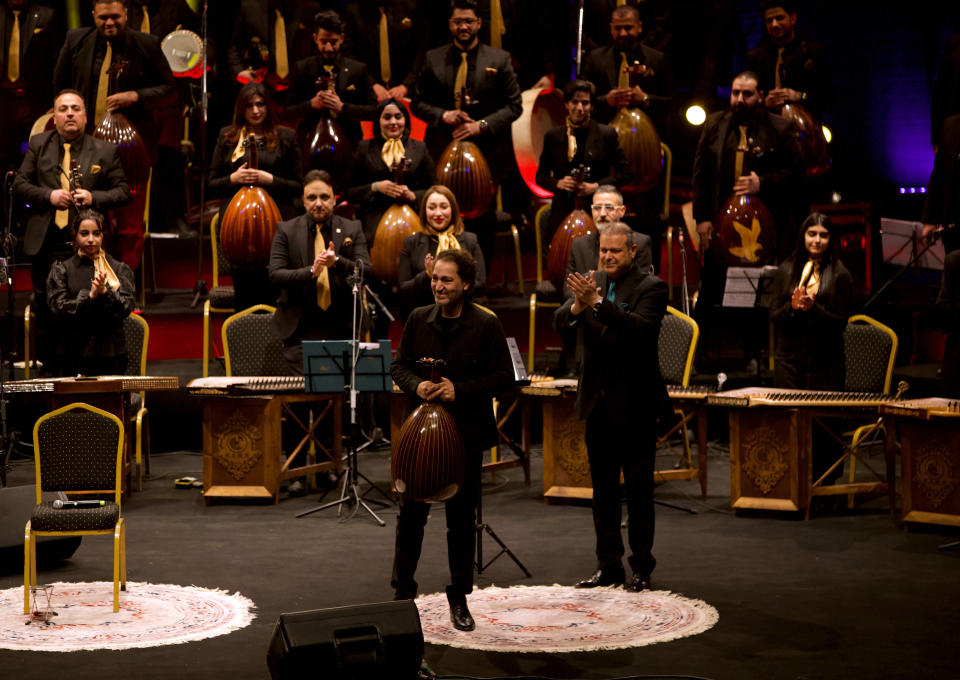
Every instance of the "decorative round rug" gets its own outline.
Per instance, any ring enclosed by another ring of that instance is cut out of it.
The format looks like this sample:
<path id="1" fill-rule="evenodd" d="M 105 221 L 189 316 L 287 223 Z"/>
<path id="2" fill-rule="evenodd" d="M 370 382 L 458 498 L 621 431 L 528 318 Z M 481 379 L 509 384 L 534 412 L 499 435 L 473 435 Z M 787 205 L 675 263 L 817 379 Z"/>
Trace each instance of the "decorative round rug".
<path id="1" fill-rule="evenodd" d="M 458 631 L 451 625 L 446 597 L 442 592 L 417 599 L 425 642 L 463 648 L 503 652 L 569 652 L 616 649 L 643 646 L 695 635 L 710 629 L 718 620 L 717 609 L 702 601 L 683 597 L 666 591 L 627 592 L 621 588 L 576 589 L 572 587 L 555 585 L 551 586 L 519 586 L 508 588 L 491 587 L 474 591 L 468 598 L 468 606 L 476 622 L 476 629 L 471 632 Z"/>
<path id="2" fill-rule="evenodd" d="M 120 612 L 113 613 L 113 582 L 58 583 L 51 584 L 50 608 L 57 613 L 48 624 L 30 620 L 30 616 L 23 614 L 23 586 L 0 591 L 0 648 L 7 649 L 62 652 L 101 649 L 123 649 L 177 644 L 219 636 L 247 626 L 254 618 L 254 603 L 238 593 L 231 595 L 225 591 L 173 585 L 127 582 L 127 591 L 120 591 Z M 41 606 L 46 604 L 45 598 L 41 598 Z"/>

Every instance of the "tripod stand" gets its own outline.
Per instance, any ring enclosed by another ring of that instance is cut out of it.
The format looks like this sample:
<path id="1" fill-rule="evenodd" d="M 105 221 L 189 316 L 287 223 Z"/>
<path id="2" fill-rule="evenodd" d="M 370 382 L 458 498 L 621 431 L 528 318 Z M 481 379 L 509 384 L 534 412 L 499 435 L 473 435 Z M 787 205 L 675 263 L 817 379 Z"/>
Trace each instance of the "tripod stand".
<path id="1" fill-rule="evenodd" d="M 476 565 L 477 573 L 481 574 L 500 557 L 505 554 L 509 556 L 518 567 L 522 570 L 526 577 L 530 578 L 531 574 L 523 564 L 487 523 L 483 522 L 483 494 L 481 488 L 477 500 L 475 532 L 476 536 Z M 499 551 L 485 563 L 483 557 L 483 541 L 484 533 L 490 536 L 500 547 Z"/>

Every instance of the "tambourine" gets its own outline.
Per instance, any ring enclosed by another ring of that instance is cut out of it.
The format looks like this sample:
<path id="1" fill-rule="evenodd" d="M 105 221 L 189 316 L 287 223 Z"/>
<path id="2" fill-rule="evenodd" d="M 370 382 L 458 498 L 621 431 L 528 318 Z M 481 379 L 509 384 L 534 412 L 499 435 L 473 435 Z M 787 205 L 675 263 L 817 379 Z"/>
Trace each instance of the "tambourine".
<path id="1" fill-rule="evenodd" d="M 161 45 L 161 50 L 166 58 L 174 76 L 179 77 L 199 78 L 202 74 L 203 48 L 203 43 L 200 37 L 194 32 L 182 29 L 173 31 L 163 38 Z"/>

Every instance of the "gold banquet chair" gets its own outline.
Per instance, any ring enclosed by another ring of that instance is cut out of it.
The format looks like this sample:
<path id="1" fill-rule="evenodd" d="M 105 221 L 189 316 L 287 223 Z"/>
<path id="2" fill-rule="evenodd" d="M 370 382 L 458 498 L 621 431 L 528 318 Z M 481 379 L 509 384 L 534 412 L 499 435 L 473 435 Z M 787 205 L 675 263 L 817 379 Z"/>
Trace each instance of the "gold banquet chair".
<path id="1" fill-rule="evenodd" d="M 149 338 L 149 324 L 140 314 L 129 314 L 124 321 L 123 328 L 128 360 L 125 375 L 145 376 Z M 149 422 L 144 391 L 130 393 L 131 424 L 135 429 L 135 449 L 136 489 L 141 492 L 144 464 L 149 473 L 150 463 Z"/>
<path id="2" fill-rule="evenodd" d="M 221 286 L 219 282 L 220 271 L 229 272 L 229 266 L 221 251 L 218 237 L 219 213 L 211 219 L 210 234 L 212 257 L 212 286 L 203 307 L 203 333 L 202 376 L 206 378 L 209 374 L 209 365 L 211 341 L 210 330 L 211 326 L 210 313 L 231 314 L 235 312 L 235 290 L 233 286 Z"/>
<path id="3" fill-rule="evenodd" d="M 536 289 L 531 294 L 529 300 L 528 363 L 527 369 L 531 374 L 534 370 L 536 323 L 536 313 L 538 308 L 557 308 L 561 306 L 561 302 L 538 301 Z M 540 207 L 537 211 L 534 219 L 535 241 L 535 253 L 537 269 L 537 285 L 543 281 L 543 261 L 542 226 L 551 205 L 547 204 Z"/>
<path id="4" fill-rule="evenodd" d="M 124 426 L 119 418 L 108 412 L 77 401 L 39 417 L 34 427 L 33 436 L 36 476 L 36 505 L 25 527 L 24 540 L 24 614 L 30 614 L 30 587 L 36 584 L 36 536 L 113 535 L 113 612 L 119 612 L 119 590 L 126 590 L 125 526 L 121 511 L 121 482 L 124 435 Z M 113 494 L 113 499 L 93 508 L 55 509 L 53 501 L 41 501 L 44 491 L 56 491 L 79 495 L 98 495 Z"/>
<path id="5" fill-rule="evenodd" d="M 227 376 L 282 376 L 290 374 L 290 369 L 283 356 L 283 342 L 272 332 L 271 321 L 275 308 L 268 305 L 258 304 L 234 314 L 226 319 L 222 328 L 222 338 Z"/>
<path id="6" fill-rule="evenodd" d="M 672 306 L 667 306 L 661 325 L 658 341 L 658 360 L 664 382 L 668 385 L 688 386 L 699 339 L 699 327 L 696 321 Z M 657 445 L 661 445 L 677 432 L 681 432 L 683 447 L 683 454 L 681 458 L 682 469 L 653 471 L 657 482 L 673 479 L 689 479 L 697 477 L 699 470 L 693 465 L 689 443 L 688 424 L 693 415 L 680 409 L 673 409 L 681 418 L 667 433 L 658 438 Z"/>

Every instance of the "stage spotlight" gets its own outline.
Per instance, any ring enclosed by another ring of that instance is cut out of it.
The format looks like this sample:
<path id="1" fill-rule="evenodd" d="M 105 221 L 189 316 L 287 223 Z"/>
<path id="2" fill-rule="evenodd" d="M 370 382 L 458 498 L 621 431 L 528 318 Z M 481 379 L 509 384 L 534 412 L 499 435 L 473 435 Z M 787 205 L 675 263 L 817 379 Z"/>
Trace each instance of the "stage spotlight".
<path id="1" fill-rule="evenodd" d="M 832 131 L 826 125 L 822 126 L 822 131 L 825 139 L 828 144 L 832 141 Z"/>
<path id="2" fill-rule="evenodd" d="M 686 111 L 685 117 L 688 122 L 693 125 L 696 126 L 702 125 L 705 121 L 706 117 L 706 111 L 700 106 L 695 104 L 690 106 Z"/>
<path id="3" fill-rule="evenodd" d="M 415 680 L 423 658 L 424 644 L 417 607 L 411 599 L 390 602 L 281 614 L 273 633 L 267 655 L 267 662 L 272 680 L 296 680 L 322 677 L 326 680 L 372 680 L 376 679 Z"/>

